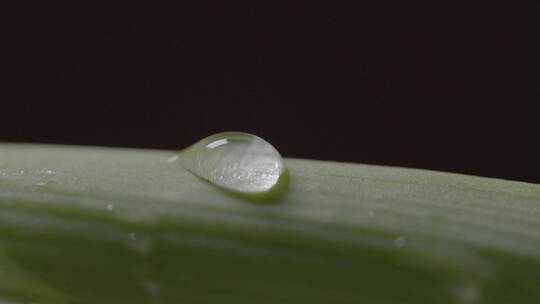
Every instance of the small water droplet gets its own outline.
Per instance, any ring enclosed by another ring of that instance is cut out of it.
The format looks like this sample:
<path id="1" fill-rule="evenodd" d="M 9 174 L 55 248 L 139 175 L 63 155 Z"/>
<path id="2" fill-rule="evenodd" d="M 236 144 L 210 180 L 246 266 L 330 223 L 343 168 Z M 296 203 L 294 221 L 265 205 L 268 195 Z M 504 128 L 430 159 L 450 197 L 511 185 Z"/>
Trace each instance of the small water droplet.
<path id="1" fill-rule="evenodd" d="M 467 284 L 467 285 L 458 286 L 455 290 L 456 295 L 457 297 L 458 303 L 467 304 L 469 304 L 478 303 L 480 299 L 480 292 L 479 288 L 475 285 L 471 284 Z"/>
<path id="2" fill-rule="evenodd" d="M 407 242 L 406 238 L 401 236 L 399 237 L 395 238 L 393 242 L 394 246 L 400 248 L 406 246 Z"/>
<path id="3" fill-rule="evenodd" d="M 128 239 L 132 241 L 136 241 L 137 240 L 137 236 L 136 233 L 132 232 L 131 231 L 128 235 Z"/>
<path id="4" fill-rule="evenodd" d="M 145 289 L 151 303 L 156 303 L 159 297 L 161 287 L 159 283 L 155 281 L 149 280 L 143 280 L 143 285 Z"/>
<path id="5" fill-rule="evenodd" d="M 106 209 L 110 211 L 114 210 L 114 205 L 112 204 L 107 204 Z"/>
<path id="6" fill-rule="evenodd" d="M 129 234 L 128 232 L 128 247 L 138 254 L 145 256 L 146 255 L 150 252 L 152 245 L 152 238 L 147 236 L 143 234 L 139 236 L 139 235 L 134 232 L 130 232 Z"/>
<path id="7" fill-rule="evenodd" d="M 237 192 L 254 194 L 267 192 L 275 187 L 285 172 L 283 160 L 278 151 L 269 143 L 261 138 L 251 134 L 238 132 L 226 132 L 213 135 L 203 139 L 185 150 L 180 152 L 179 159 L 184 167 L 195 175 L 208 181 L 217 186 Z"/>
<path id="8" fill-rule="evenodd" d="M 167 160 L 168 163 L 173 163 L 177 161 L 178 161 L 179 158 L 178 155 L 174 155 L 174 156 L 169 157 Z"/>
<path id="9" fill-rule="evenodd" d="M 36 183 L 36 186 L 45 186 L 48 184 L 45 182 L 40 182 Z"/>

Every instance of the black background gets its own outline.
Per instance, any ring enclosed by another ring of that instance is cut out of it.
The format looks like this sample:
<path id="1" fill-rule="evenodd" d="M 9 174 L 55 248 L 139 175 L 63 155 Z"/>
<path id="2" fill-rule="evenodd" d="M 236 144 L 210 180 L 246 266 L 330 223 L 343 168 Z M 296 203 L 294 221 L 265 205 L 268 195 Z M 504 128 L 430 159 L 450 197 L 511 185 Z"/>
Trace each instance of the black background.
<path id="1" fill-rule="evenodd" d="M 540 182 L 539 115 L 535 105 L 540 101 L 540 5 L 534 1 L 504 1 L 476 2 L 434 1 L 438 3 L 371 1 L 343 2 L 291 1 L 280 4 L 274 1 L 209 1 L 163 3 L 148 2 L 144 5 L 79 4 L 70 6 L 20 1 L 2 10 L 0 23 L 2 75 L 0 141 L 52 143 L 178 149 L 215 132 L 234 130 L 254 133 L 270 141 L 286 156 L 424 168 L 536 182 Z"/>

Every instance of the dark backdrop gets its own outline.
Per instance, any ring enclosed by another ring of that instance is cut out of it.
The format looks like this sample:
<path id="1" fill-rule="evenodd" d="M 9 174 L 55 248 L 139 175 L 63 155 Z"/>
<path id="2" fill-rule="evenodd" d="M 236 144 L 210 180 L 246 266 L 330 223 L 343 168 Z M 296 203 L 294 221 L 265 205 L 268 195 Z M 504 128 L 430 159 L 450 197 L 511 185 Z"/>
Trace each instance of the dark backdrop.
<path id="1" fill-rule="evenodd" d="M 1 92 L 0 141 L 52 143 L 178 149 L 215 132 L 233 130 L 252 132 L 270 141 L 286 156 L 426 168 L 536 182 L 540 182 L 539 113 L 535 106 L 540 100 L 540 6 L 536 1 L 478 1 L 431 1 L 436 3 L 369 1 L 342 2 L 336 1 L 288 1 L 286 5 L 270 1 L 249 1 L 242 3 L 226 1 L 204 1 L 118 5 L 102 4 L 70 5 L 20 1 L 2 10 L 0 22 L 2 88 Z"/>

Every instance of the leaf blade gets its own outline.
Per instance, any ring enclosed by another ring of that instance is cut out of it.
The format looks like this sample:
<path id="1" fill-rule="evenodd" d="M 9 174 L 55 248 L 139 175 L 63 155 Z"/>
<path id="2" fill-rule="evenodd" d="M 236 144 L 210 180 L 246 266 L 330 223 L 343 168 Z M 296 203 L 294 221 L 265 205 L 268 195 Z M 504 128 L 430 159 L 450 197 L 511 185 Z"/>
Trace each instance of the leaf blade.
<path id="1" fill-rule="evenodd" d="M 173 152 L 161 151 L 33 145 L 0 145 L 0 245 L 19 268 L 47 283 L 67 303 L 207 303 L 213 301 L 244 303 L 300 303 L 351 303 L 361 301 L 376 303 L 502 303 L 519 299 L 521 303 L 534 302 L 540 297 L 532 286 L 540 280 L 534 274 L 540 270 L 540 186 L 523 183 L 420 170 L 292 159 L 286 160 L 290 175 L 289 189 L 273 204 L 255 204 L 227 194 L 195 177 L 180 166 L 166 162 Z M 27 287 L 20 285 L 19 298 L 28 297 Z M 405 241 L 404 246 L 395 246 L 398 238 Z M 0 281 L 0 293 L 6 285 Z"/>

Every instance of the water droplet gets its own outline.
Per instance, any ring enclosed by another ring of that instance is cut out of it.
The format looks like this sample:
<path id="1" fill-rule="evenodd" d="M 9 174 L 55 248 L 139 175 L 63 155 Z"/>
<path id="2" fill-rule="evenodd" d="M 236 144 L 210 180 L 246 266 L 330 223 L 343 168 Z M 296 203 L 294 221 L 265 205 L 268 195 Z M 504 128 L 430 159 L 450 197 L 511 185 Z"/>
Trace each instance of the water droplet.
<path id="1" fill-rule="evenodd" d="M 38 174 L 51 175 L 55 175 L 59 174 L 59 172 L 49 169 L 34 169 L 27 171 L 30 172 Z"/>
<path id="2" fill-rule="evenodd" d="M 178 155 L 174 155 L 174 156 L 169 157 L 167 160 L 168 163 L 173 163 L 177 161 L 178 161 L 179 158 Z"/>
<path id="3" fill-rule="evenodd" d="M 471 284 L 463 284 L 465 285 L 458 286 L 455 290 L 455 292 L 457 297 L 458 303 L 467 304 L 469 304 L 478 303 L 480 299 L 480 292 L 479 288 L 475 285 Z"/>
<path id="4" fill-rule="evenodd" d="M 282 158 L 277 150 L 269 143 L 261 138 L 251 134 L 238 132 L 226 132 L 213 135 L 203 139 L 185 150 L 180 152 L 179 159 L 184 167 L 197 176 L 225 189 L 237 192 L 254 194 L 267 192 L 276 186 L 285 172 L 285 168 Z"/>
<path id="5" fill-rule="evenodd" d="M 405 238 L 401 236 L 399 237 L 395 238 L 393 242 L 394 246 L 400 248 L 406 246 L 407 242 L 406 238 Z"/>
<path id="6" fill-rule="evenodd" d="M 155 281 L 149 280 L 144 280 L 143 283 L 144 289 L 145 289 L 151 303 L 156 303 L 159 297 L 161 288 L 159 283 Z"/>
<path id="7" fill-rule="evenodd" d="M 138 254 L 145 256 L 146 255 L 150 252 L 152 245 L 152 238 L 149 237 L 145 235 L 144 234 L 140 236 L 138 235 L 134 232 L 130 232 L 129 234 L 128 232 L 128 247 Z"/>
<path id="8" fill-rule="evenodd" d="M 132 232 L 128 234 L 128 239 L 132 241 L 136 241 L 137 240 L 137 236 L 136 233 Z"/>
<path id="9" fill-rule="evenodd" d="M 40 182 L 36 183 L 36 186 L 45 186 L 48 184 L 45 182 Z"/>
<path id="10" fill-rule="evenodd" d="M 110 211 L 114 210 L 114 205 L 112 204 L 107 204 L 106 209 Z"/>

